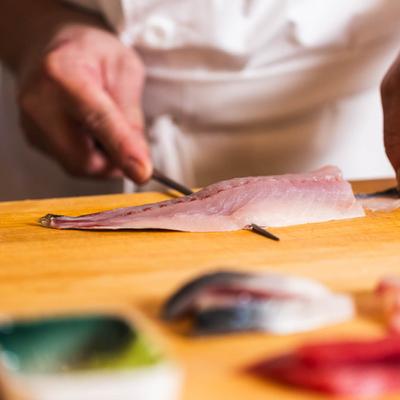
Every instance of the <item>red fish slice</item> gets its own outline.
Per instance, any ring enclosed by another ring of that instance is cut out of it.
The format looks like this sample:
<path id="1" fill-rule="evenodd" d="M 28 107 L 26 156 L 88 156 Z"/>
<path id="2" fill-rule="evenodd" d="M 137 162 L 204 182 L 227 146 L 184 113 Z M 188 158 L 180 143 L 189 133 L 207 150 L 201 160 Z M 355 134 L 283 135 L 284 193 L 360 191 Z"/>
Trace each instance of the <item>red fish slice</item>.
<path id="1" fill-rule="evenodd" d="M 341 395 L 353 395 L 370 397 L 393 392 L 400 391 L 400 337 L 390 336 L 383 339 L 364 341 L 351 341 L 335 342 L 303 346 L 291 353 L 264 361 L 251 366 L 248 371 L 261 377 L 273 379 L 285 383 L 327 393 Z"/>

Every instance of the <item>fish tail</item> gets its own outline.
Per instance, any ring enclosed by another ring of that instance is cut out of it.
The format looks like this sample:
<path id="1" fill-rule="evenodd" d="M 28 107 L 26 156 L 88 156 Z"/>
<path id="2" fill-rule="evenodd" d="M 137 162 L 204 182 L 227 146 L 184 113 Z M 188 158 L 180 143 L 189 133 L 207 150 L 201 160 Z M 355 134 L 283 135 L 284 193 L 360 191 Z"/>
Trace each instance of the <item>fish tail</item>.
<path id="1" fill-rule="evenodd" d="M 54 220 L 61 217 L 65 217 L 63 215 L 51 214 L 46 214 L 46 215 L 42 217 L 38 220 L 39 224 L 45 227 L 54 227 Z"/>

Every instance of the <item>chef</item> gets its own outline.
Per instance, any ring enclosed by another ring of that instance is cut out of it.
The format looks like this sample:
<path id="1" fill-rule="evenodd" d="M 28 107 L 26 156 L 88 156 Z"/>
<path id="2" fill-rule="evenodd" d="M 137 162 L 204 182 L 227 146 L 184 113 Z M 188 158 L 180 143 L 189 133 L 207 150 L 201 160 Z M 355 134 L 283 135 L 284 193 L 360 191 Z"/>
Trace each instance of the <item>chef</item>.
<path id="1" fill-rule="evenodd" d="M 0 0 L 0 57 L 6 67 L 0 75 L 0 200 L 73 195 L 136 190 L 149 179 L 153 165 L 189 186 L 198 186 L 233 176 L 269 174 L 309 170 L 325 164 L 337 164 L 348 178 L 382 177 L 400 169 L 400 60 L 394 61 L 400 47 L 400 1 L 387 0 L 223 0 L 77 0 L 66 2 L 58 0 Z M 392 166 L 386 157 L 381 133 L 383 116 L 386 152 Z M 383 114 L 378 87 L 389 68 L 382 85 Z"/>

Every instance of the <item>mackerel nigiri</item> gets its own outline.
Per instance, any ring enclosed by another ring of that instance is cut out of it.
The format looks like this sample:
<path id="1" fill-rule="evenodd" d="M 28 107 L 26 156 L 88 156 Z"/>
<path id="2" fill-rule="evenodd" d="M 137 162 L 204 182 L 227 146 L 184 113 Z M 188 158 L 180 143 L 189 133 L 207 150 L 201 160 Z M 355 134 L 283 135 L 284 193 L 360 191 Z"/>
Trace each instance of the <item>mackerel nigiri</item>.
<path id="1" fill-rule="evenodd" d="M 251 331 L 263 331 L 281 335 L 307 331 L 328 325 L 347 321 L 354 316 L 354 302 L 348 295 L 331 292 L 327 287 L 313 280 L 300 277 L 279 275 L 269 273 L 261 274 L 223 270 L 200 276 L 180 287 L 164 304 L 161 315 L 165 321 L 178 321 L 187 318 L 191 319 L 193 323 L 193 332 L 198 335 L 204 335 Z"/>
<path id="2" fill-rule="evenodd" d="M 61 229 L 161 229 L 196 232 L 234 231 L 247 228 L 253 223 L 266 227 L 275 227 L 361 217 L 365 215 L 363 208 L 356 200 L 350 184 L 342 178 L 340 169 L 329 166 L 310 173 L 273 176 L 237 178 L 212 184 L 193 194 L 161 202 L 132 207 L 122 208 L 74 217 L 49 214 L 40 219 L 40 223 L 44 226 Z"/>

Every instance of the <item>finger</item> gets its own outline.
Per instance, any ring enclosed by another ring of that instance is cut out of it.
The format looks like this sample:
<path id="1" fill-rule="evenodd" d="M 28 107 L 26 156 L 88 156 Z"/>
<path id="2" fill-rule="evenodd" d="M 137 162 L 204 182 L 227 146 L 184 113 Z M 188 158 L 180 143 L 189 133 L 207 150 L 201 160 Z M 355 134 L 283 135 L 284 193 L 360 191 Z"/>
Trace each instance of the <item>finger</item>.
<path id="1" fill-rule="evenodd" d="M 22 125 L 27 136 L 32 145 L 46 153 L 56 160 L 71 174 L 75 176 L 106 177 L 117 176 L 116 172 L 118 171 L 100 151 L 96 150 L 91 140 L 87 135 L 73 130 L 70 123 L 66 122 L 61 116 L 54 114 L 50 115 L 37 114 L 31 115 L 23 114 L 21 119 Z"/>
<path id="2" fill-rule="evenodd" d="M 400 124 L 398 129 L 392 128 L 392 124 L 390 122 L 389 124 L 385 123 L 384 134 L 384 140 L 386 153 L 395 171 L 398 184 L 398 188 L 400 192 Z"/>
<path id="3" fill-rule="evenodd" d="M 144 120 L 142 111 L 141 98 L 144 80 L 144 68 L 139 59 L 131 51 L 127 54 L 124 54 L 115 60 L 107 61 L 114 64 L 106 66 L 106 70 L 115 71 L 119 72 L 106 77 L 106 84 L 105 88 L 124 115 L 131 127 L 139 129 L 143 132 L 144 128 Z"/>
<path id="4" fill-rule="evenodd" d="M 78 112 L 78 116 L 88 128 L 92 134 L 103 146 L 106 152 L 111 158 L 125 173 L 130 178 L 139 183 L 146 181 L 150 176 L 152 169 L 148 151 L 147 144 L 142 133 L 142 129 L 130 125 L 122 113 L 106 92 L 96 87 L 92 87 L 82 91 L 79 95 L 74 98 L 76 105 L 73 106 L 74 110 Z"/>
<path id="5" fill-rule="evenodd" d="M 384 122 L 384 142 L 387 155 L 392 165 L 396 172 L 397 178 L 400 186 L 400 57 L 393 65 L 385 77 L 382 83 L 381 88 Z"/>
<path id="6" fill-rule="evenodd" d="M 152 171 L 152 167 L 146 142 L 141 129 L 137 128 L 131 127 L 123 114 L 106 91 L 83 73 L 78 75 L 66 74 L 60 75 L 59 65 L 53 67 L 52 77 L 57 76 L 58 83 L 65 89 L 69 96 L 71 110 L 88 128 L 93 135 L 102 145 L 107 153 L 119 168 L 120 167 L 128 177 L 139 183 L 144 182 L 149 179 Z"/>
<path id="7" fill-rule="evenodd" d="M 38 85 L 33 84 L 21 91 L 18 99 L 21 113 L 21 122 L 27 137 L 31 144 L 48 154 L 61 163 L 66 170 L 75 175 L 99 176 L 114 168 L 103 154 L 96 150 L 92 139 L 75 124 L 65 113 L 65 108 L 63 94 L 54 84 L 47 79 L 41 79 Z"/>
<path id="8" fill-rule="evenodd" d="M 387 155 L 392 165 L 397 172 L 400 168 L 400 125 L 397 131 L 391 124 L 385 124 L 384 133 L 385 137 L 384 142 Z"/>

